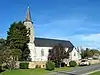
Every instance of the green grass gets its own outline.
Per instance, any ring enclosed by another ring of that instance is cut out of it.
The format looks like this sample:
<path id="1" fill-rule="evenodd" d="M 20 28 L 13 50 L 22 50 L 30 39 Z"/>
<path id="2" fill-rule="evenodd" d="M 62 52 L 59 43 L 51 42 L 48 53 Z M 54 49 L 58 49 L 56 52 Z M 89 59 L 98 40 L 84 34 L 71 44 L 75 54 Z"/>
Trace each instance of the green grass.
<path id="1" fill-rule="evenodd" d="M 96 72 L 95 72 L 89 75 L 100 75 L 100 71 Z"/>
<path id="2" fill-rule="evenodd" d="M 60 68 L 55 68 L 54 72 L 55 71 L 67 71 L 72 70 L 72 67 L 62 67 Z"/>
<path id="3" fill-rule="evenodd" d="M 64 67 L 62 68 L 55 68 L 55 70 L 54 71 L 50 71 L 43 69 L 23 69 L 13 70 L 9 70 L 1 73 L 0 75 L 43 75 L 49 73 L 51 73 L 57 71 L 67 71 L 72 69 L 69 67 Z"/>
<path id="4" fill-rule="evenodd" d="M 11 71 L 9 70 L 2 73 L 0 75 L 42 75 L 48 73 L 49 73 L 49 71 L 42 69 L 19 69 L 17 70 L 13 70 Z"/>

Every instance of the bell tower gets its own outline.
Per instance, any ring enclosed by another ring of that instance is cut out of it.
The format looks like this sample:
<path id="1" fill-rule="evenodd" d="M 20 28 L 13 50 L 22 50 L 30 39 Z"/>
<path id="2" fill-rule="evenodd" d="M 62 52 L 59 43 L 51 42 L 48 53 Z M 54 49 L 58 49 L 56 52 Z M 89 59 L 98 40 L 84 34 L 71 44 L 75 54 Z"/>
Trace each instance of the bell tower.
<path id="1" fill-rule="evenodd" d="M 33 23 L 31 19 L 30 10 L 29 6 L 28 5 L 26 16 L 24 21 L 24 25 L 25 25 L 27 29 L 30 29 L 30 36 L 29 34 L 30 39 L 30 43 L 34 43 L 34 32 Z"/>
<path id="2" fill-rule="evenodd" d="M 28 46 L 30 50 L 30 57 L 31 61 L 35 61 L 35 57 L 36 53 L 35 54 L 36 51 L 35 50 L 34 37 L 35 39 L 34 34 L 34 30 L 33 23 L 31 17 L 30 10 L 29 6 L 28 6 L 25 19 L 24 22 L 23 22 L 26 27 L 26 28 L 30 30 L 30 35 L 29 36 L 30 40 L 28 44 Z"/>

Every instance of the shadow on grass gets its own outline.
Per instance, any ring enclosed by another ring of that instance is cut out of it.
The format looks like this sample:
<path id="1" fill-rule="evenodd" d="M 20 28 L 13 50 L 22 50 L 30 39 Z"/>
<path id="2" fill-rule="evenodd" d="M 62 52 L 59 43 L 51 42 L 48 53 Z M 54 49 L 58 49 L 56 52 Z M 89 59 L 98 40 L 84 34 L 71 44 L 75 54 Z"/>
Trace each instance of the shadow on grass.
<path id="1" fill-rule="evenodd" d="M 4 72 L 6 70 L 0 70 L 0 73 Z"/>

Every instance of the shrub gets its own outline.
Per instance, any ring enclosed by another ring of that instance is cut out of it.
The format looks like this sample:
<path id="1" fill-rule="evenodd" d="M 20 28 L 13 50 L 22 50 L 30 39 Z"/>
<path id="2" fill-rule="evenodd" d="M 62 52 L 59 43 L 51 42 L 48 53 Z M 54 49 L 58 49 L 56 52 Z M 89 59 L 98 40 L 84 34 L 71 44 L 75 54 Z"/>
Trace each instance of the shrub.
<path id="1" fill-rule="evenodd" d="M 50 71 L 53 70 L 54 70 L 55 66 L 54 62 L 50 61 L 47 61 L 46 65 L 46 69 Z"/>
<path id="2" fill-rule="evenodd" d="M 6 70 L 3 69 L 3 68 L 2 64 L 0 64 L 0 73 Z"/>
<path id="3" fill-rule="evenodd" d="M 20 69 L 28 69 L 28 67 L 29 63 L 20 63 Z"/>
<path id="4" fill-rule="evenodd" d="M 6 65 L 3 65 L 3 69 L 8 69 L 10 68 Z"/>
<path id="5" fill-rule="evenodd" d="M 70 61 L 69 64 L 70 67 L 75 67 L 77 65 L 76 61 Z"/>
<path id="6" fill-rule="evenodd" d="M 0 63 L 0 72 L 2 72 L 2 65 Z"/>

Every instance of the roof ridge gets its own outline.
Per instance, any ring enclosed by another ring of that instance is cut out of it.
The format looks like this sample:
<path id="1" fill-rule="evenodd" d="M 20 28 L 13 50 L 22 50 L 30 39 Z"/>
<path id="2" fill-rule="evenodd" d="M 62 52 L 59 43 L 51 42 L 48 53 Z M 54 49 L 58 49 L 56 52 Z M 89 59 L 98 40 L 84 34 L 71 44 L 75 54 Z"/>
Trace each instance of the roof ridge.
<path id="1" fill-rule="evenodd" d="M 68 40 L 64 40 L 52 38 L 47 38 L 35 37 L 37 40 L 37 38 L 40 39 L 52 40 L 64 41 L 68 41 L 71 42 Z"/>

